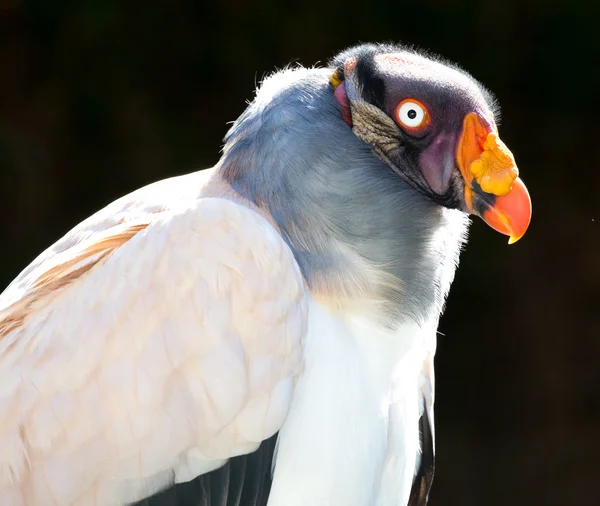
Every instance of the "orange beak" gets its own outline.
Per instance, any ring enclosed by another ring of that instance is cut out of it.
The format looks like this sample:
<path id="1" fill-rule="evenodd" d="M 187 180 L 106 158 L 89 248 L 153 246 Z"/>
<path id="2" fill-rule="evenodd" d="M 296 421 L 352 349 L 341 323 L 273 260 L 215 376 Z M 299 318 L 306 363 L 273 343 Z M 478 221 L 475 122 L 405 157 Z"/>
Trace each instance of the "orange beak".
<path id="1" fill-rule="evenodd" d="M 518 171 L 512 154 L 500 139 L 495 128 L 490 127 L 487 122 L 475 113 L 470 113 L 465 116 L 462 134 L 457 147 L 457 163 L 465 182 L 464 198 L 470 212 L 479 216 L 490 226 L 499 232 L 509 236 L 509 244 L 516 242 L 525 234 L 531 220 L 532 206 L 528 191 L 523 183 L 518 177 Z"/>

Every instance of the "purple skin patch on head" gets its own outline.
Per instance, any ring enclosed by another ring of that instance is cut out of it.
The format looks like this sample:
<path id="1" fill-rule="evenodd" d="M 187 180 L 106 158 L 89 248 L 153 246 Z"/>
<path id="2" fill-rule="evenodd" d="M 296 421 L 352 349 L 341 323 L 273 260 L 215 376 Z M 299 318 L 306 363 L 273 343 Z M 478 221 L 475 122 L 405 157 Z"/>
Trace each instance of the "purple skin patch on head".
<path id="1" fill-rule="evenodd" d="M 420 157 L 419 164 L 422 173 L 431 189 L 438 194 L 442 194 L 448 189 L 453 172 L 456 166 L 455 158 L 456 154 L 457 138 L 456 134 L 446 133 L 440 133 L 424 151 Z"/>

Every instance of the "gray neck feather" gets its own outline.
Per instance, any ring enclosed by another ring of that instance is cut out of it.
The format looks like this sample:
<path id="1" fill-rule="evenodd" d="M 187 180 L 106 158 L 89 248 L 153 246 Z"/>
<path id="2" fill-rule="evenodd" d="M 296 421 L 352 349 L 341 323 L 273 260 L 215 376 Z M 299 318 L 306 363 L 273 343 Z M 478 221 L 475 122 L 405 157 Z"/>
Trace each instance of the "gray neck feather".
<path id="1" fill-rule="evenodd" d="M 312 291 L 340 295 L 344 298 L 365 298 L 381 302 L 382 314 L 387 324 L 409 319 L 421 323 L 439 317 L 447 291 L 453 278 L 461 245 L 465 239 L 468 220 L 463 213 L 441 207 L 418 194 L 374 154 L 370 146 L 358 139 L 344 122 L 328 81 L 331 69 L 294 69 L 281 72 L 267 79 L 250 105 L 229 131 L 219 169 L 223 177 L 238 192 L 271 214 L 292 250 Z"/>

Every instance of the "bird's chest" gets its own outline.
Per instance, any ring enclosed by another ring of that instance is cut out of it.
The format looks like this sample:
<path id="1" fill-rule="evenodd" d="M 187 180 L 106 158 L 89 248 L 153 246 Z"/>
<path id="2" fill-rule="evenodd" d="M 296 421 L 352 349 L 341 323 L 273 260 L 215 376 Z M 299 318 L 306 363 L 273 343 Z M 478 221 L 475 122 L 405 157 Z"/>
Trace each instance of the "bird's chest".
<path id="1" fill-rule="evenodd" d="M 408 327 L 392 333 L 370 325 L 364 320 L 340 317 L 312 302 L 310 307 L 309 330 L 306 341 L 304 370 L 298 382 L 288 417 L 280 432 L 278 452 L 275 461 L 275 471 L 269 506 L 405 506 L 413 479 L 419 444 L 418 424 L 419 412 L 419 380 L 424 354 L 423 341 L 417 329 Z"/>

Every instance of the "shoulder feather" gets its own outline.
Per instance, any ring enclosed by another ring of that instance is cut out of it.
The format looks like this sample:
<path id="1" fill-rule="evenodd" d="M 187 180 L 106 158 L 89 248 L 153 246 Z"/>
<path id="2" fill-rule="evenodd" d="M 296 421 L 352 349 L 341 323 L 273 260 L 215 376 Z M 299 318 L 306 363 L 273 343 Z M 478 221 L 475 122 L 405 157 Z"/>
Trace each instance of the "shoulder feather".
<path id="1" fill-rule="evenodd" d="M 276 230 L 255 211 L 223 198 L 206 198 L 188 190 L 195 182 L 184 178 L 178 182 L 162 182 L 149 193 L 136 193 L 116 202 L 83 223 L 41 255 L 0 295 L 0 440 L 4 449 L 0 456 L 0 504 L 34 503 L 50 496 L 58 503 L 70 503 L 75 497 L 102 504 L 129 503 L 147 496 L 174 482 L 182 482 L 222 466 L 229 457 L 251 452 L 279 429 L 287 413 L 302 358 L 301 344 L 306 328 L 307 311 L 305 286 L 292 252 Z"/>
<path id="2" fill-rule="evenodd" d="M 44 304 L 46 299 L 72 283 L 85 274 L 96 265 L 139 232 L 147 227 L 149 223 L 133 224 L 125 224 L 109 229 L 107 234 L 101 235 L 97 240 L 85 245 L 81 248 L 72 248 L 59 255 L 59 262 L 50 264 L 44 262 L 28 276 L 27 282 L 29 286 L 22 294 L 20 298 L 0 311 L 0 339 L 4 338 L 22 326 L 29 312 L 33 310 L 36 304 Z"/>

